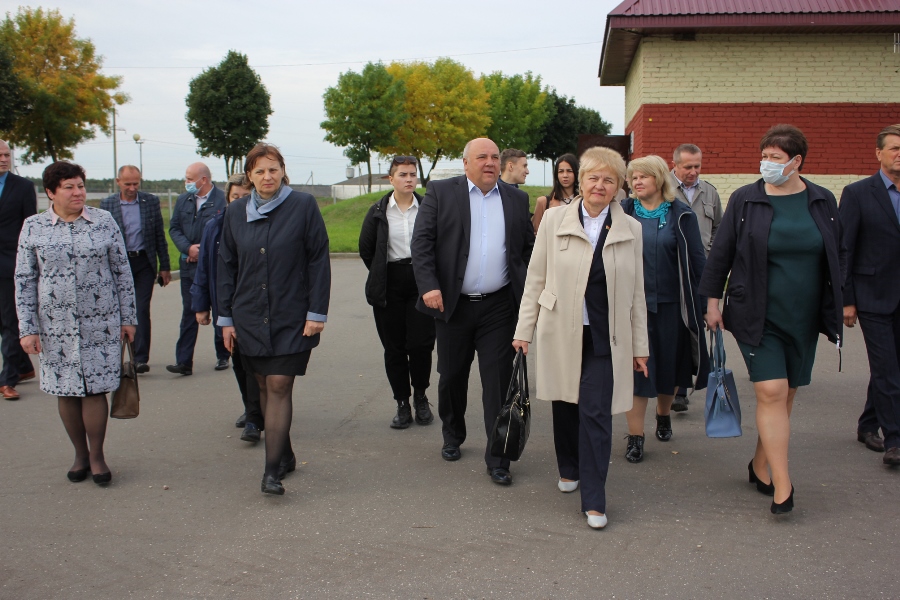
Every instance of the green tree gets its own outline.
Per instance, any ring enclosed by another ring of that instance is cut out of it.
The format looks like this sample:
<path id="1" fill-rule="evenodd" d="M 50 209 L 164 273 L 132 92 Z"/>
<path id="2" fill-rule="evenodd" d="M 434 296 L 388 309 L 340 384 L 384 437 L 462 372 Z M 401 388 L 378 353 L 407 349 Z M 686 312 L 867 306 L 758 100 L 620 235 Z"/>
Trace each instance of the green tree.
<path id="1" fill-rule="evenodd" d="M 14 125 L 19 116 L 25 112 L 23 91 L 21 83 L 14 70 L 14 65 L 11 54 L 5 44 L 0 43 L 0 131 L 9 131 Z"/>
<path id="2" fill-rule="evenodd" d="M 583 134 L 607 135 L 611 129 L 611 125 L 603 119 L 597 111 L 576 105 L 575 100 L 559 95 L 554 90 L 549 92 L 549 96 L 555 107 L 555 114 L 547 122 L 540 140 L 533 151 L 533 155 L 540 160 L 547 160 L 552 161 L 562 154 L 577 153 L 578 135 Z"/>
<path id="3" fill-rule="evenodd" d="M 461 157 L 463 148 L 469 140 L 486 134 L 490 123 L 488 96 L 482 81 L 477 79 L 463 65 L 448 58 L 442 58 L 431 64 L 419 62 L 407 63 L 392 63 L 387 69 L 396 78 L 404 82 L 406 89 L 405 111 L 409 116 L 397 133 L 397 143 L 381 150 L 385 154 L 404 154 L 416 157 L 419 163 L 420 178 L 424 186 L 429 181 L 431 172 L 441 158 L 452 159 Z M 425 157 L 432 162 L 426 175 L 422 161 Z"/>
<path id="4" fill-rule="evenodd" d="M 94 46 L 90 40 L 76 38 L 74 19 L 65 20 L 57 10 L 20 8 L 14 18 L 8 14 L 0 26 L 0 43 L 7 47 L 13 58 L 13 70 L 21 83 L 23 112 L 10 127 L 3 127 L 3 134 L 11 144 L 24 148 L 23 162 L 30 163 L 49 157 L 54 161 L 72 157 L 72 150 L 79 144 L 96 136 L 96 129 L 110 134 L 109 114 L 115 104 L 123 104 L 128 98 L 124 93 L 116 92 L 122 78 L 101 75 L 102 57 L 96 55 Z"/>
<path id="5" fill-rule="evenodd" d="M 242 157 L 269 132 L 268 116 L 272 114 L 270 96 L 257 73 L 250 67 L 246 55 L 230 50 L 219 65 L 207 69 L 191 81 L 186 99 L 188 128 L 197 140 L 199 153 L 204 156 L 216 156 L 224 159 L 227 174 L 232 174 L 239 170 Z"/>
<path id="6" fill-rule="evenodd" d="M 553 115 L 555 107 L 546 89 L 542 89 L 540 76 L 534 78 L 530 71 L 523 75 L 505 76 L 500 72 L 495 72 L 482 78 L 486 90 L 489 94 L 489 113 L 491 124 L 486 133 L 501 148 L 516 148 L 530 155 L 541 140 L 545 126 Z"/>
<path id="7" fill-rule="evenodd" d="M 371 192 L 372 182 L 371 155 L 396 142 L 397 131 L 406 119 L 404 108 L 405 89 L 403 83 L 390 74 L 382 63 L 370 63 L 364 66 L 362 73 L 348 71 L 340 75 L 336 86 L 328 88 L 323 96 L 326 119 L 320 126 L 327 132 L 324 139 L 337 146 L 346 147 L 344 153 L 355 165 L 365 161 L 368 169 L 368 191 Z"/>

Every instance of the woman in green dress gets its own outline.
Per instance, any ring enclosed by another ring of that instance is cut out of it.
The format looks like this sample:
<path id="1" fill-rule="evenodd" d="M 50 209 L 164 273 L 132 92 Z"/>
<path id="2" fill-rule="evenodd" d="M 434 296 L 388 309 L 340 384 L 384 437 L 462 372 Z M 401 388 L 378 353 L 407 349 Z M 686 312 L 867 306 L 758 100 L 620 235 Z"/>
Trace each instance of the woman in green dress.
<path id="1" fill-rule="evenodd" d="M 756 452 L 748 467 L 748 479 L 762 493 L 773 497 L 771 511 L 776 514 L 791 512 L 794 491 L 788 471 L 788 452 L 791 410 L 798 387 L 810 384 L 819 332 L 840 348 L 842 331 L 842 292 L 844 252 L 841 246 L 841 227 L 835 197 L 831 192 L 799 176 L 809 148 L 802 131 L 790 125 L 778 125 L 770 129 L 760 141 L 762 180 L 735 190 L 730 199 L 700 282 L 700 294 L 709 297 L 706 318 L 710 330 L 722 327 L 732 332 L 739 345 L 756 392 L 758 437 Z M 719 301 L 726 283 L 724 313 L 720 312 Z"/>

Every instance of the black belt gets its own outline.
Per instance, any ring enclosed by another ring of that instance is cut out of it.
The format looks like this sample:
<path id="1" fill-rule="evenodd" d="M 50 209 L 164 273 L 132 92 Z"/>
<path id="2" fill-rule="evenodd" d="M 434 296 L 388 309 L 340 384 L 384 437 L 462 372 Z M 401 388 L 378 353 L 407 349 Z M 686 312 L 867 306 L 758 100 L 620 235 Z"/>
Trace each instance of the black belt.
<path id="1" fill-rule="evenodd" d="M 461 294 L 460 299 L 466 299 L 473 302 L 480 302 L 505 290 L 507 286 L 493 292 L 482 294 Z"/>
<path id="2" fill-rule="evenodd" d="M 146 251 L 144 250 L 140 250 L 136 251 L 127 251 L 127 254 L 129 258 L 135 258 L 146 255 Z"/>
<path id="3" fill-rule="evenodd" d="M 413 264 L 411 258 L 403 258 L 405 259 L 400 259 L 395 261 L 391 261 L 389 264 L 405 265 L 409 265 Z"/>

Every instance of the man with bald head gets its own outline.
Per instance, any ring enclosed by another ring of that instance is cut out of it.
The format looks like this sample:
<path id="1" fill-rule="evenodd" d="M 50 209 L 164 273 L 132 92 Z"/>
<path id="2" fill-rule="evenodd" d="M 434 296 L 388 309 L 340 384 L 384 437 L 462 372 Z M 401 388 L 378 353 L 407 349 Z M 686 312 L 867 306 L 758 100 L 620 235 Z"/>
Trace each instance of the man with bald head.
<path id="1" fill-rule="evenodd" d="M 140 191 L 142 175 L 137 166 L 125 165 L 118 169 L 116 183 L 121 191 L 102 200 L 99 207 L 110 212 L 122 232 L 134 282 L 138 323 L 133 345 L 135 368 L 138 373 L 148 373 L 151 331 L 150 320 L 150 306 L 154 284 L 157 280 L 157 270 L 160 285 L 167 286 L 171 279 L 170 260 L 159 198 L 155 195 Z"/>
<path id="2" fill-rule="evenodd" d="M 170 372 L 183 375 L 192 375 L 193 354 L 199 327 L 192 306 L 191 288 L 199 256 L 199 248 L 203 230 L 207 222 L 224 209 L 227 203 L 223 192 L 213 185 L 210 169 L 203 163 L 199 162 L 188 165 L 185 175 L 185 193 L 178 197 L 170 222 L 169 234 L 180 253 L 180 284 L 183 306 L 179 338 L 176 344 L 176 364 L 165 367 Z M 214 325 L 214 338 L 217 360 L 215 370 L 227 370 L 230 355 L 224 345 L 221 328 Z"/>
<path id="3" fill-rule="evenodd" d="M 416 308 L 436 318 L 439 383 L 438 388 L 438 410 L 442 423 L 443 444 L 442 457 L 449 462 L 461 458 L 460 448 L 467 435 L 465 417 L 469 372 L 477 351 L 482 390 L 485 430 L 488 438 L 503 401 L 511 377 L 514 354 L 512 340 L 534 238 L 529 212 L 529 199 L 526 193 L 508 185 L 498 185 L 500 170 L 500 153 L 496 144 L 486 137 L 469 141 L 463 152 L 465 175 L 429 183 L 418 213 L 411 245 L 412 262 L 420 297 Z M 509 460 L 493 457 L 488 443 L 484 455 L 488 473 L 496 484 L 510 485 Z"/>
<path id="4" fill-rule="evenodd" d="M 15 387 L 18 382 L 35 378 L 35 371 L 30 359 L 20 346 L 18 320 L 15 303 L 14 275 L 18 241 L 24 220 L 37 212 L 36 190 L 32 182 L 11 172 L 12 154 L 9 145 L 0 139 L 0 339 L 0 349 L 3 359 L 3 367 L 0 373 L 0 395 L 7 400 L 18 400 L 19 394 Z"/>

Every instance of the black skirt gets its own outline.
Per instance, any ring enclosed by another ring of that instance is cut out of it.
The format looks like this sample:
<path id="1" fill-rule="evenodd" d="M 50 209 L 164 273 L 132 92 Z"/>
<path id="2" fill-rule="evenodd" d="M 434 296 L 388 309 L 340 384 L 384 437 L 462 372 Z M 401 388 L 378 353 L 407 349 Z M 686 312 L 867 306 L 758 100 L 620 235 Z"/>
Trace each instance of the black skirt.
<path id="1" fill-rule="evenodd" d="M 311 350 L 292 354 L 273 356 L 249 356 L 241 353 L 241 357 L 246 371 L 264 376 L 269 375 L 302 376 L 306 374 L 307 367 L 311 354 Z"/>
<path id="2" fill-rule="evenodd" d="M 693 364 L 690 334 L 681 317 L 680 303 L 658 303 L 657 313 L 648 311 L 647 316 L 650 356 L 648 362 L 649 379 L 640 372 L 634 373 L 634 396 L 653 398 L 660 394 L 672 395 L 678 387 L 689 388 L 693 386 L 692 380 Z"/>

